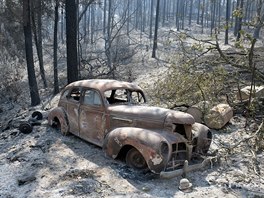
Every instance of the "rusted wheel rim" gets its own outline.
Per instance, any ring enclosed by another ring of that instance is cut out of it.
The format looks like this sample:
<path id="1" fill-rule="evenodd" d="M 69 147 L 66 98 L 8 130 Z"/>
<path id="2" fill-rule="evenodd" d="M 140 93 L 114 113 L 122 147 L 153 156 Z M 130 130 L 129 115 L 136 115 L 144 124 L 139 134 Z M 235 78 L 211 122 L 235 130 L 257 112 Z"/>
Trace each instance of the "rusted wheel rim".
<path id="1" fill-rule="evenodd" d="M 133 148 L 129 150 L 126 156 L 126 162 L 128 165 L 129 166 L 133 168 L 139 169 L 143 169 L 147 167 L 146 161 L 145 160 L 141 153 L 137 150 L 137 149 Z"/>

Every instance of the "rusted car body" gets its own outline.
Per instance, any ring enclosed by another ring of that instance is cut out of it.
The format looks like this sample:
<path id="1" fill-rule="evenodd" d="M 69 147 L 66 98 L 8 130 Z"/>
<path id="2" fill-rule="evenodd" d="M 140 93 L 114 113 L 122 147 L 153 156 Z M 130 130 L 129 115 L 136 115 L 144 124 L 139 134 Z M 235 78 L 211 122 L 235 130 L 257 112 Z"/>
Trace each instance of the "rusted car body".
<path id="1" fill-rule="evenodd" d="M 165 177 L 169 173 L 177 173 L 178 169 L 184 168 L 184 172 L 191 171 L 201 167 L 201 165 L 187 165 L 199 156 L 207 153 L 211 143 L 212 135 L 210 131 L 206 126 L 196 123 L 191 115 L 182 112 L 156 107 L 152 107 L 145 105 L 146 99 L 144 92 L 140 87 L 132 83 L 124 82 L 113 80 L 82 80 L 70 84 L 62 91 L 58 106 L 50 111 L 48 118 L 50 125 L 59 127 L 63 134 L 71 133 L 103 148 L 107 155 L 113 158 L 124 157 L 128 165 L 140 169 L 148 168 L 155 173 L 162 173 Z"/>

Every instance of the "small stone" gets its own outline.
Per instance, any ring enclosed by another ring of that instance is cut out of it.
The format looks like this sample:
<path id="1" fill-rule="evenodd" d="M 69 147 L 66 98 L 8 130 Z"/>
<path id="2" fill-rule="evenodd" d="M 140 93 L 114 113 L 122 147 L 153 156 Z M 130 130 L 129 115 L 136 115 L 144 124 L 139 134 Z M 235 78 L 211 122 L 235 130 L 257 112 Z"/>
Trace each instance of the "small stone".
<path id="1" fill-rule="evenodd" d="M 33 175 L 24 175 L 26 176 L 22 176 L 19 178 L 18 178 L 17 182 L 18 180 L 18 184 L 19 186 L 24 185 L 36 180 L 36 177 Z"/>
<path id="2" fill-rule="evenodd" d="M 146 192 L 150 191 L 150 188 L 148 187 L 144 187 L 146 186 L 142 187 L 142 189 L 145 193 Z"/>
<path id="3" fill-rule="evenodd" d="M 192 182 L 191 184 L 187 178 L 184 178 L 180 180 L 180 184 L 179 189 L 184 192 L 190 192 L 192 189 Z"/>

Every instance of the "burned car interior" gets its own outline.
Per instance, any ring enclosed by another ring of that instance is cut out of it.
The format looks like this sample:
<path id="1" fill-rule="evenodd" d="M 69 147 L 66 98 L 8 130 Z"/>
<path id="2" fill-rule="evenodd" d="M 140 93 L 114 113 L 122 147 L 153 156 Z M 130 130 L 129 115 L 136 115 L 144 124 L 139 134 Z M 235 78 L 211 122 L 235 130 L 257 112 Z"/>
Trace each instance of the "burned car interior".
<path id="1" fill-rule="evenodd" d="M 133 90 L 125 89 L 111 89 L 113 90 L 108 90 L 104 93 L 105 97 L 110 105 L 117 104 L 118 102 L 118 104 L 122 103 L 123 104 L 131 104 L 129 105 L 138 104 L 142 104 L 146 102 L 146 101 L 144 97 L 141 92 Z"/>
<path id="2" fill-rule="evenodd" d="M 80 88 L 73 88 L 70 93 L 69 93 L 67 90 L 65 94 L 68 100 L 80 101 L 81 92 Z"/>

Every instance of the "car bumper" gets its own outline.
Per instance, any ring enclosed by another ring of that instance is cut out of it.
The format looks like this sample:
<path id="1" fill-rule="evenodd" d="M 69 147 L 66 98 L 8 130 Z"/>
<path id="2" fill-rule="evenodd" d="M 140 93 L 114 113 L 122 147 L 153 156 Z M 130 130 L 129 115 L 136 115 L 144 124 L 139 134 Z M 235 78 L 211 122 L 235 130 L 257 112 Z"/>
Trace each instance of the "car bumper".
<path id="1" fill-rule="evenodd" d="M 202 163 L 191 165 L 189 165 L 187 160 L 185 160 L 184 165 L 182 169 L 178 169 L 173 171 L 163 171 L 160 173 L 160 177 L 163 178 L 172 178 L 178 176 L 186 176 L 187 173 L 190 172 L 202 169 L 210 164 L 214 158 L 215 157 L 209 157 L 205 159 L 204 159 Z"/>

